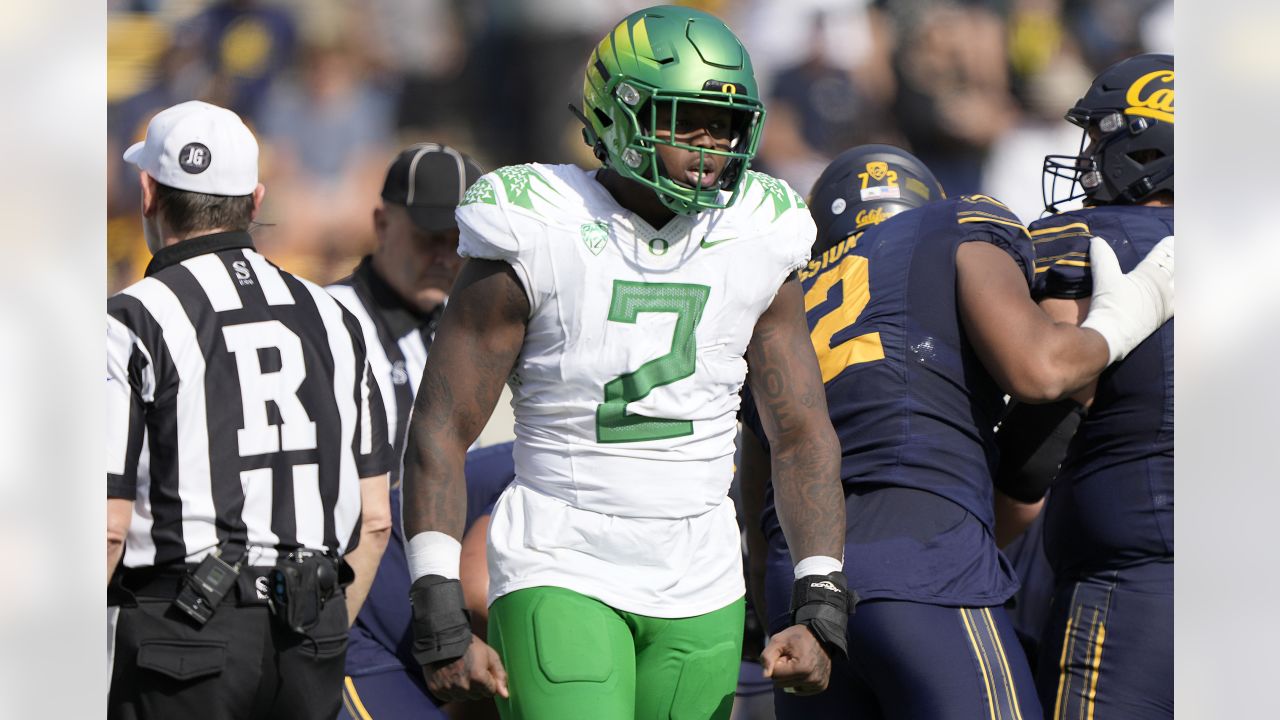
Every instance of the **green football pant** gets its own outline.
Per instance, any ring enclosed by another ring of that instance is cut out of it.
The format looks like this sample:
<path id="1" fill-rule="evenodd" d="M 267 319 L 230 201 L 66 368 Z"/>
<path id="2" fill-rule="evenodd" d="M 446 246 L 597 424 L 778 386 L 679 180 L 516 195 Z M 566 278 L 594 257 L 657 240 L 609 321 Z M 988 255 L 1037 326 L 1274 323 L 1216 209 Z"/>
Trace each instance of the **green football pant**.
<path id="1" fill-rule="evenodd" d="M 490 608 L 488 638 L 508 671 L 510 699 L 495 698 L 503 720 L 569 720 L 586 717 L 601 720 L 726 720 L 731 712 L 740 666 L 744 621 L 744 600 L 738 600 L 721 609 L 695 617 L 672 619 L 651 617 L 620 611 L 590 597 L 559 587 L 534 587 L 501 596 Z"/>

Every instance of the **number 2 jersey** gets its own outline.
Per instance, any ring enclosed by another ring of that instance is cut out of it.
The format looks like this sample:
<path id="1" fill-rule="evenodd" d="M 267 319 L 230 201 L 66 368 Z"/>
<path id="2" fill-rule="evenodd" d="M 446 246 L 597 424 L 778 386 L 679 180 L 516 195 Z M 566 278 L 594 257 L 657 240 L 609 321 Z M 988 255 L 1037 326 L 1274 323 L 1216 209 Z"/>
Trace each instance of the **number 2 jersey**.
<path id="1" fill-rule="evenodd" d="M 719 609 L 743 595 L 739 533 L 728 488 L 731 481 L 739 395 L 746 373 L 745 353 L 756 323 L 788 276 L 807 261 L 815 227 L 803 201 L 780 180 L 749 171 L 737 203 L 728 209 L 675 217 L 658 230 L 619 205 L 592 173 L 572 165 L 533 165 L 505 167 L 481 178 L 470 188 L 457 212 L 462 256 L 505 261 L 513 267 L 529 299 L 531 312 L 522 349 L 509 382 L 513 395 L 516 480 L 496 506 L 489 535 L 490 600 L 521 588 L 552 584 L 586 594 L 622 610 L 658 617 L 686 617 Z"/>
<path id="2" fill-rule="evenodd" d="M 1005 206 L 984 195 L 947 198 L 897 215 L 831 247 L 801 270 L 808 321 L 826 386 L 828 409 L 842 448 L 842 475 L 847 498 L 846 574 L 861 598 L 977 606 L 997 604 L 1011 596 L 1018 586 L 1012 568 L 993 542 L 992 473 L 998 459 L 993 433 L 1003 406 L 1003 393 L 977 357 L 964 332 L 956 294 L 956 254 L 962 243 L 987 242 L 1006 252 L 1031 283 L 1033 264 L 1031 242 L 1023 225 Z M 765 534 L 775 545 L 783 540 L 769 487 L 763 521 Z M 744 422 L 760 438 L 760 426 L 751 402 L 744 403 Z"/>
<path id="3" fill-rule="evenodd" d="M 1093 403 L 1073 439 L 1045 509 L 1045 551 L 1059 576 L 1082 571 L 1105 570 L 1154 559 L 1173 559 L 1174 539 L 1174 323 L 1172 318 L 1122 360 L 1106 369 L 1099 377 Z M 1088 251 L 1091 236 L 1105 237 L 1115 251 L 1122 270 L 1129 272 L 1160 240 L 1174 232 L 1174 207 L 1100 206 L 1047 217 L 1031 225 L 1037 258 L 1035 292 L 1036 298 L 1087 298 L 1093 293 Z"/>

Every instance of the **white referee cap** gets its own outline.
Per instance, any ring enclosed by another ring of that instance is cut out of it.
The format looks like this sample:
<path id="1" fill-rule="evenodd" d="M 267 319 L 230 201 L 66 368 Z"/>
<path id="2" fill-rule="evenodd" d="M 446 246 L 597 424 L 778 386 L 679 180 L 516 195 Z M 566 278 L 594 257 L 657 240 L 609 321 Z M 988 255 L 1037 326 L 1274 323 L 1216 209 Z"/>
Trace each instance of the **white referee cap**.
<path id="1" fill-rule="evenodd" d="M 151 119 L 144 140 L 129 147 L 123 155 L 124 160 L 134 164 L 161 184 L 180 190 L 222 196 L 242 196 L 252 194 L 258 183 L 258 143 L 249 129 L 234 112 L 205 102 L 188 101 L 163 110 Z"/>

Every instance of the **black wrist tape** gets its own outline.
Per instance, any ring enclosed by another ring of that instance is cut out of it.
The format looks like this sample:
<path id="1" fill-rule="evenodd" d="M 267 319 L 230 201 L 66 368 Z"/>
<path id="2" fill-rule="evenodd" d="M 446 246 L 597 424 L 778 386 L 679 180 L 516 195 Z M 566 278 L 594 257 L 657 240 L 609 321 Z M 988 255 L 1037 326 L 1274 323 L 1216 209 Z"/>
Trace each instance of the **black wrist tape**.
<path id="1" fill-rule="evenodd" d="M 455 660 L 463 655 L 471 642 L 469 615 L 466 610 L 460 581 L 436 575 L 427 575 L 413 582 L 410 591 L 412 610 L 413 656 L 422 665 Z"/>
<path id="2" fill-rule="evenodd" d="M 857 594 L 848 590 L 845 575 L 838 571 L 824 576 L 810 575 L 795 581 L 792 592 L 791 611 L 793 624 L 806 626 L 825 647 L 836 649 L 847 658 L 847 634 L 848 616 L 853 613 L 857 602 Z"/>

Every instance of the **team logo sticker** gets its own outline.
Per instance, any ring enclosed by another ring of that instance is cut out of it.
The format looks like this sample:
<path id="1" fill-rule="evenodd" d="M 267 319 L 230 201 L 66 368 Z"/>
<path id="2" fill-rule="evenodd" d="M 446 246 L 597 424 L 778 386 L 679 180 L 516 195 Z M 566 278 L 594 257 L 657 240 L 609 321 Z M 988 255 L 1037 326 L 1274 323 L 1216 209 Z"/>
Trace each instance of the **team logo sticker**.
<path id="1" fill-rule="evenodd" d="M 598 256 L 602 251 L 607 243 L 609 234 L 607 223 L 599 221 L 595 222 L 582 224 L 580 229 L 582 241 L 589 251 Z"/>
<path id="2" fill-rule="evenodd" d="M 1126 91 L 1126 101 L 1129 106 L 1124 111 L 1126 115 L 1146 117 L 1165 122 L 1173 123 L 1175 114 L 1175 91 L 1173 87 L 1175 73 L 1171 70 L 1158 70 L 1146 74 L 1136 80 Z"/>
<path id="3" fill-rule="evenodd" d="M 877 161 L 873 161 L 866 164 L 866 171 L 875 181 L 882 181 L 888 173 L 889 168 L 887 162 Z"/>
<path id="4" fill-rule="evenodd" d="M 199 174 L 208 169 L 211 161 L 211 154 L 207 146 L 198 142 L 192 142 L 184 146 L 181 150 L 178 158 L 180 167 L 189 174 Z"/>

